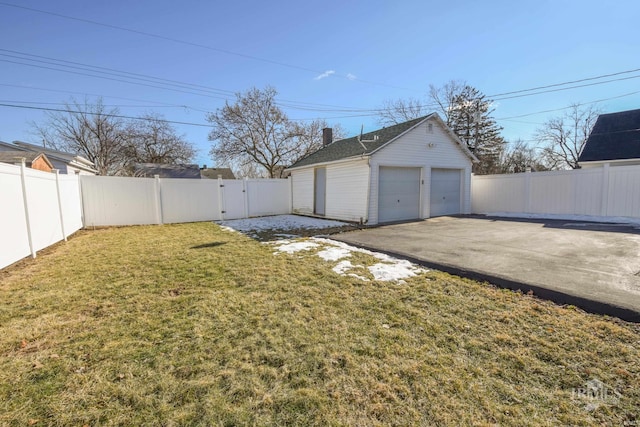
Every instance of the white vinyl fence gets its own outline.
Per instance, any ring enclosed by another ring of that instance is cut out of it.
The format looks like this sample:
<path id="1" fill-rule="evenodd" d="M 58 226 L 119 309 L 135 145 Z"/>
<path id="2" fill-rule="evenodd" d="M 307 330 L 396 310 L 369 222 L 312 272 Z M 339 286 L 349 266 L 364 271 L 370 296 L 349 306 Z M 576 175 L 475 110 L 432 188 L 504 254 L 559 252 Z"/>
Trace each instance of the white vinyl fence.
<path id="1" fill-rule="evenodd" d="M 290 188 L 290 181 L 285 179 L 255 179 L 249 180 L 173 179 L 85 176 L 80 176 L 84 213 L 84 227 L 101 226 L 155 224 L 189 222 L 244 218 L 257 216 L 286 214 L 291 213 Z"/>
<path id="2" fill-rule="evenodd" d="M 67 238 L 71 234 L 82 228 L 81 206 L 78 182 L 78 177 L 74 175 L 61 175 L 34 170 L 29 168 L 0 163 L 0 234 L 2 238 L 0 246 L 0 269 L 30 255 L 35 258 L 37 251 Z"/>
<path id="3" fill-rule="evenodd" d="M 590 168 L 566 171 L 532 172 L 504 175 L 473 176 L 471 184 L 472 213 L 511 213 L 597 216 L 602 217 L 619 217 L 640 218 L 640 166 L 619 166 L 611 167 L 606 165 L 600 168 Z"/>

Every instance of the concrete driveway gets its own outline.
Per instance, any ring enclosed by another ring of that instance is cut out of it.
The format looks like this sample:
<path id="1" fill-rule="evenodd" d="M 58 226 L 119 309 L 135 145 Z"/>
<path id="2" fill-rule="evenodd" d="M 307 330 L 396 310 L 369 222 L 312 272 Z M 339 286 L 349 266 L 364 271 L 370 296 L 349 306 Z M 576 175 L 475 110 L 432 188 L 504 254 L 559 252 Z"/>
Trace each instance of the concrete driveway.
<path id="1" fill-rule="evenodd" d="M 607 314 L 631 321 L 640 322 L 640 229 L 635 226 L 555 220 L 537 220 L 487 217 L 483 216 L 434 217 L 425 221 L 390 225 L 335 235 L 331 238 L 357 246 L 403 257 L 431 268 L 513 289 L 519 289 L 562 304 L 571 304 L 592 312 Z"/>

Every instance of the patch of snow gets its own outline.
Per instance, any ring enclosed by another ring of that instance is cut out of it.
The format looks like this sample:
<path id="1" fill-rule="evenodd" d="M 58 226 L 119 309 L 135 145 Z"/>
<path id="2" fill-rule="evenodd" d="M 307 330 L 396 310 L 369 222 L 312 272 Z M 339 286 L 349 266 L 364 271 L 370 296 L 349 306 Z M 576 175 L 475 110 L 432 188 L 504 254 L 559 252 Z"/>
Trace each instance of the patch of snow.
<path id="1" fill-rule="evenodd" d="M 321 229 L 333 227 L 341 227 L 349 224 L 338 221 L 307 217 L 295 215 L 278 215 L 276 216 L 270 216 L 232 220 L 219 221 L 215 222 L 222 227 L 227 227 L 242 232 L 254 232 L 276 230 L 315 229 Z"/>
<path id="2" fill-rule="evenodd" d="M 236 230 L 230 227 L 226 226 L 220 226 L 220 227 L 223 231 L 232 232 L 237 232 Z"/>
<path id="3" fill-rule="evenodd" d="M 375 280 L 382 281 L 390 281 L 399 280 L 416 275 L 424 271 L 424 270 L 405 260 L 396 260 L 396 262 L 391 264 L 385 263 L 378 263 L 372 266 L 369 266 L 368 269 L 374 277 Z"/>
<path id="4" fill-rule="evenodd" d="M 347 249 L 343 248 L 335 247 L 327 247 L 321 251 L 316 254 L 326 261 L 335 261 L 351 256 L 351 251 Z"/>
<path id="5" fill-rule="evenodd" d="M 371 251 L 346 244 L 346 243 L 323 238 L 314 237 L 311 240 L 326 247 L 317 254 L 327 261 L 334 261 L 349 256 L 351 252 L 363 253 L 374 257 L 382 262 L 369 267 L 368 268 L 375 280 L 382 281 L 399 281 L 399 283 L 405 283 L 402 279 L 416 275 L 420 273 L 428 271 L 406 260 L 395 258 L 386 254 Z M 353 273 L 346 273 L 351 269 L 364 266 L 353 266 L 349 260 L 343 260 L 334 267 L 333 271 L 341 275 L 346 275 L 357 278 L 364 281 L 370 281 L 366 278 Z M 344 255 L 338 258 L 329 258 L 329 254 L 337 256 L 339 254 Z"/>
<path id="6" fill-rule="evenodd" d="M 353 266 L 351 262 L 349 260 L 340 261 L 337 265 L 332 268 L 333 271 L 338 274 L 343 275 L 349 270 L 353 269 L 356 266 Z"/>
<path id="7" fill-rule="evenodd" d="M 600 223 L 615 224 L 628 224 L 636 226 L 640 226 L 640 218 L 620 217 L 608 217 L 584 215 L 556 214 L 538 214 L 518 213 L 496 212 L 483 214 L 489 216 L 512 218 L 543 219 L 563 220 L 580 221 L 584 221 Z"/>
<path id="8" fill-rule="evenodd" d="M 306 250 L 310 250 L 319 246 L 318 244 L 310 241 L 301 241 L 297 242 L 287 243 L 277 247 L 277 251 L 284 252 L 291 254 L 301 251 Z"/>

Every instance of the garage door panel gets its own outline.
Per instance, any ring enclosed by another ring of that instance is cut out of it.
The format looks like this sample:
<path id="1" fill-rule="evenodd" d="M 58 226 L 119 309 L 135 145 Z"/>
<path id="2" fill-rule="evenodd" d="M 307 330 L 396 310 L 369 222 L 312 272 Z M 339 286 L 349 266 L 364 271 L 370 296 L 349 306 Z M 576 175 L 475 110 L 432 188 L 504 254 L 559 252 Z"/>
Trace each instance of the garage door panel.
<path id="1" fill-rule="evenodd" d="M 379 167 L 379 222 L 386 222 L 416 219 L 420 217 L 420 188 L 421 172 L 420 168 L 390 167 Z"/>
<path id="2" fill-rule="evenodd" d="M 461 170 L 455 169 L 432 169 L 431 176 L 430 216 L 436 216 L 457 214 L 461 213 Z"/>

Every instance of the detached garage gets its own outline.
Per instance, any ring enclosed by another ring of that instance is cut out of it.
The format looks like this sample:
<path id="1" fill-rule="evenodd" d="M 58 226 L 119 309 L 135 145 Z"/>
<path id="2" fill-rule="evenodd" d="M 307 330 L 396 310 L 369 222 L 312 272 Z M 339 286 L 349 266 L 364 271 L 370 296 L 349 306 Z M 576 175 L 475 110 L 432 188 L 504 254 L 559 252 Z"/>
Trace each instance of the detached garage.
<path id="1" fill-rule="evenodd" d="M 427 116 L 350 138 L 332 142 L 331 129 L 325 129 L 323 135 L 324 147 L 308 156 L 290 167 L 292 186 L 292 203 L 294 213 L 372 224 L 428 218 L 436 216 L 470 212 L 470 182 L 472 162 L 477 160 L 464 143 L 458 139 L 437 114 L 433 113 Z"/>

